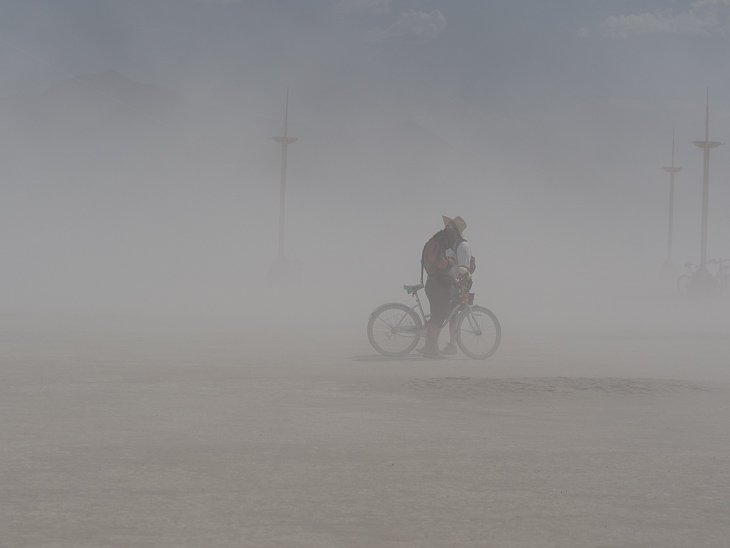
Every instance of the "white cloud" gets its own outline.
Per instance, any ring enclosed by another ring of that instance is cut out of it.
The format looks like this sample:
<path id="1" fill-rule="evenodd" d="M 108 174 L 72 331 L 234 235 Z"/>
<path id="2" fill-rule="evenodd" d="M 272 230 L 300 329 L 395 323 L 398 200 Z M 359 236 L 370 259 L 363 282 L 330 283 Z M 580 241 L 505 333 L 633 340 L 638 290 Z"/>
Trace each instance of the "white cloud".
<path id="1" fill-rule="evenodd" d="M 380 14 L 385 13 L 390 13 L 390 0 L 342 0 L 334 7 L 339 11 L 347 13 L 360 12 L 360 11 L 369 12 Z"/>
<path id="2" fill-rule="evenodd" d="M 378 28 L 372 29 L 369 34 L 370 38 L 377 41 L 381 41 L 396 38 L 432 39 L 438 36 L 446 27 L 446 19 L 440 10 L 434 10 L 429 13 L 412 10 L 410 12 L 400 14 L 395 22 L 386 29 Z"/>
<path id="3" fill-rule="evenodd" d="M 578 29 L 577 36 L 580 38 L 586 38 L 590 37 L 590 29 L 586 27 L 585 27 Z"/>
<path id="4" fill-rule="evenodd" d="M 603 21 L 600 26 L 604 29 L 603 36 L 611 38 L 626 38 L 632 35 L 657 33 L 661 32 L 666 33 L 699 35 L 705 37 L 730 30 L 728 23 L 730 19 L 730 0 L 697 0 L 691 3 L 689 8 L 686 12 L 676 13 L 669 11 L 657 11 L 650 13 L 612 16 Z"/>

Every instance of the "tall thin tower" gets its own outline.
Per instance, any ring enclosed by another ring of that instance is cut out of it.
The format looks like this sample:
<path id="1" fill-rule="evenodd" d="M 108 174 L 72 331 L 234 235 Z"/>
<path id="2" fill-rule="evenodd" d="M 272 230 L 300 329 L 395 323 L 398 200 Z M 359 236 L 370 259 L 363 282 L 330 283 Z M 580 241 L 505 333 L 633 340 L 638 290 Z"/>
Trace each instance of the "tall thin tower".
<path id="1" fill-rule="evenodd" d="M 715 148 L 723 143 L 709 140 L 709 88 L 707 88 L 706 111 L 706 129 L 704 141 L 693 141 L 694 146 L 704 149 L 703 177 L 702 212 L 702 221 L 701 244 L 700 265 L 698 281 L 706 280 L 710 280 L 707 284 L 702 284 L 703 287 L 708 286 L 711 281 L 709 270 L 706 265 L 707 259 L 707 239 L 708 217 L 709 185 L 709 163 L 710 149 Z"/>
<path id="2" fill-rule="evenodd" d="M 279 258 L 284 259 L 285 243 L 285 200 L 286 186 L 287 164 L 287 153 L 288 145 L 293 143 L 299 139 L 287 136 L 288 126 L 288 102 L 289 88 L 287 87 L 286 99 L 285 120 L 284 135 L 280 137 L 272 137 L 276 142 L 282 145 L 281 173 L 280 196 L 279 240 Z"/>
<path id="3" fill-rule="evenodd" d="M 669 274 L 676 274 L 676 269 L 672 257 L 673 220 L 674 198 L 674 178 L 675 174 L 683 169 L 682 167 L 675 167 L 674 163 L 675 143 L 675 133 L 673 129 L 671 161 L 671 167 L 663 167 L 662 169 L 670 173 L 670 187 L 669 210 L 668 235 L 667 256 L 663 270 Z"/>

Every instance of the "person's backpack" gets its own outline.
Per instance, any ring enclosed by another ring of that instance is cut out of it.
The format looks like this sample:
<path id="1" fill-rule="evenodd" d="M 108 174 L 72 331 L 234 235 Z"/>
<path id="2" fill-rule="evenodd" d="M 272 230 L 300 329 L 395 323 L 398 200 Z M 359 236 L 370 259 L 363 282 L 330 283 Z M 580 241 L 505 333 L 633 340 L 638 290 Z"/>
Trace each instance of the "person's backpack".
<path id="1" fill-rule="evenodd" d="M 444 236 L 438 233 L 430 238 L 424 246 L 422 253 L 421 264 L 421 283 L 423 283 L 423 274 L 424 270 L 430 274 L 439 270 L 436 266 L 441 260 L 448 246 L 448 242 Z"/>

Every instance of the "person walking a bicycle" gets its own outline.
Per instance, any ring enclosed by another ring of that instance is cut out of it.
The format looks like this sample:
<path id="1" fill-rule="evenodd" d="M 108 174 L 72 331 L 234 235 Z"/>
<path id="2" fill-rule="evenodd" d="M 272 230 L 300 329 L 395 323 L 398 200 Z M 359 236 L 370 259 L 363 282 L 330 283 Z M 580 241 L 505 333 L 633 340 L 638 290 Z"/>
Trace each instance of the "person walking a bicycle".
<path id="1" fill-rule="evenodd" d="M 466 227 L 466 223 L 461 217 L 451 218 L 442 215 L 445 228 L 433 235 L 425 245 L 422 252 L 422 274 L 425 269 L 428 276 L 425 286 L 425 291 L 429 302 L 431 315 L 427 323 L 426 340 L 424 351 L 424 356 L 428 358 L 442 358 L 438 345 L 439 336 L 449 312 L 452 300 L 456 292 L 455 283 L 464 271 L 460 269 L 459 260 L 463 260 L 468 268 L 471 263 L 471 249 L 462 234 Z M 444 353 L 449 354 L 456 354 L 453 326 L 450 326 L 450 340 Z"/>

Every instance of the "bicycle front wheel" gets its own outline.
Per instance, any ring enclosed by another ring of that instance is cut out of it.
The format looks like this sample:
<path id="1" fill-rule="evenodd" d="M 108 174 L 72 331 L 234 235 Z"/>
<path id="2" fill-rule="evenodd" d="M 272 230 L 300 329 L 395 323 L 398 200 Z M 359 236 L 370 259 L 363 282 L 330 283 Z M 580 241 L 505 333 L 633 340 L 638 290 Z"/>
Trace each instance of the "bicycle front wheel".
<path id="1" fill-rule="evenodd" d="M 371 314 L 367 329 L 369 341 L 374 348 L 381 354 L 391 357 L 396 357 L 406 355 L 416 347 L 421 337 L 423 330 L 423 325 L 419 316 L 410 308 L 404 304 L 390 303 L 380 307 Z"/>
<path id="2" fill-rule="evenodd" d="M 678 279 L 677 283 L 677 287 L 679 292 L 681 296 L 688 297 L 688 286 L 690 279 L 690 275 L 681 275 Z"/>
<path id="3" fill-rule="evenodd" d="M 485 359 L 495 353 L 501 341 L 501 326 L 496 316 L 489 310 L 480 306 L 472 306 L 463 311 L 457 321 L 455 334 L 457 343 L 463 353 L 473 359 Z"/>

